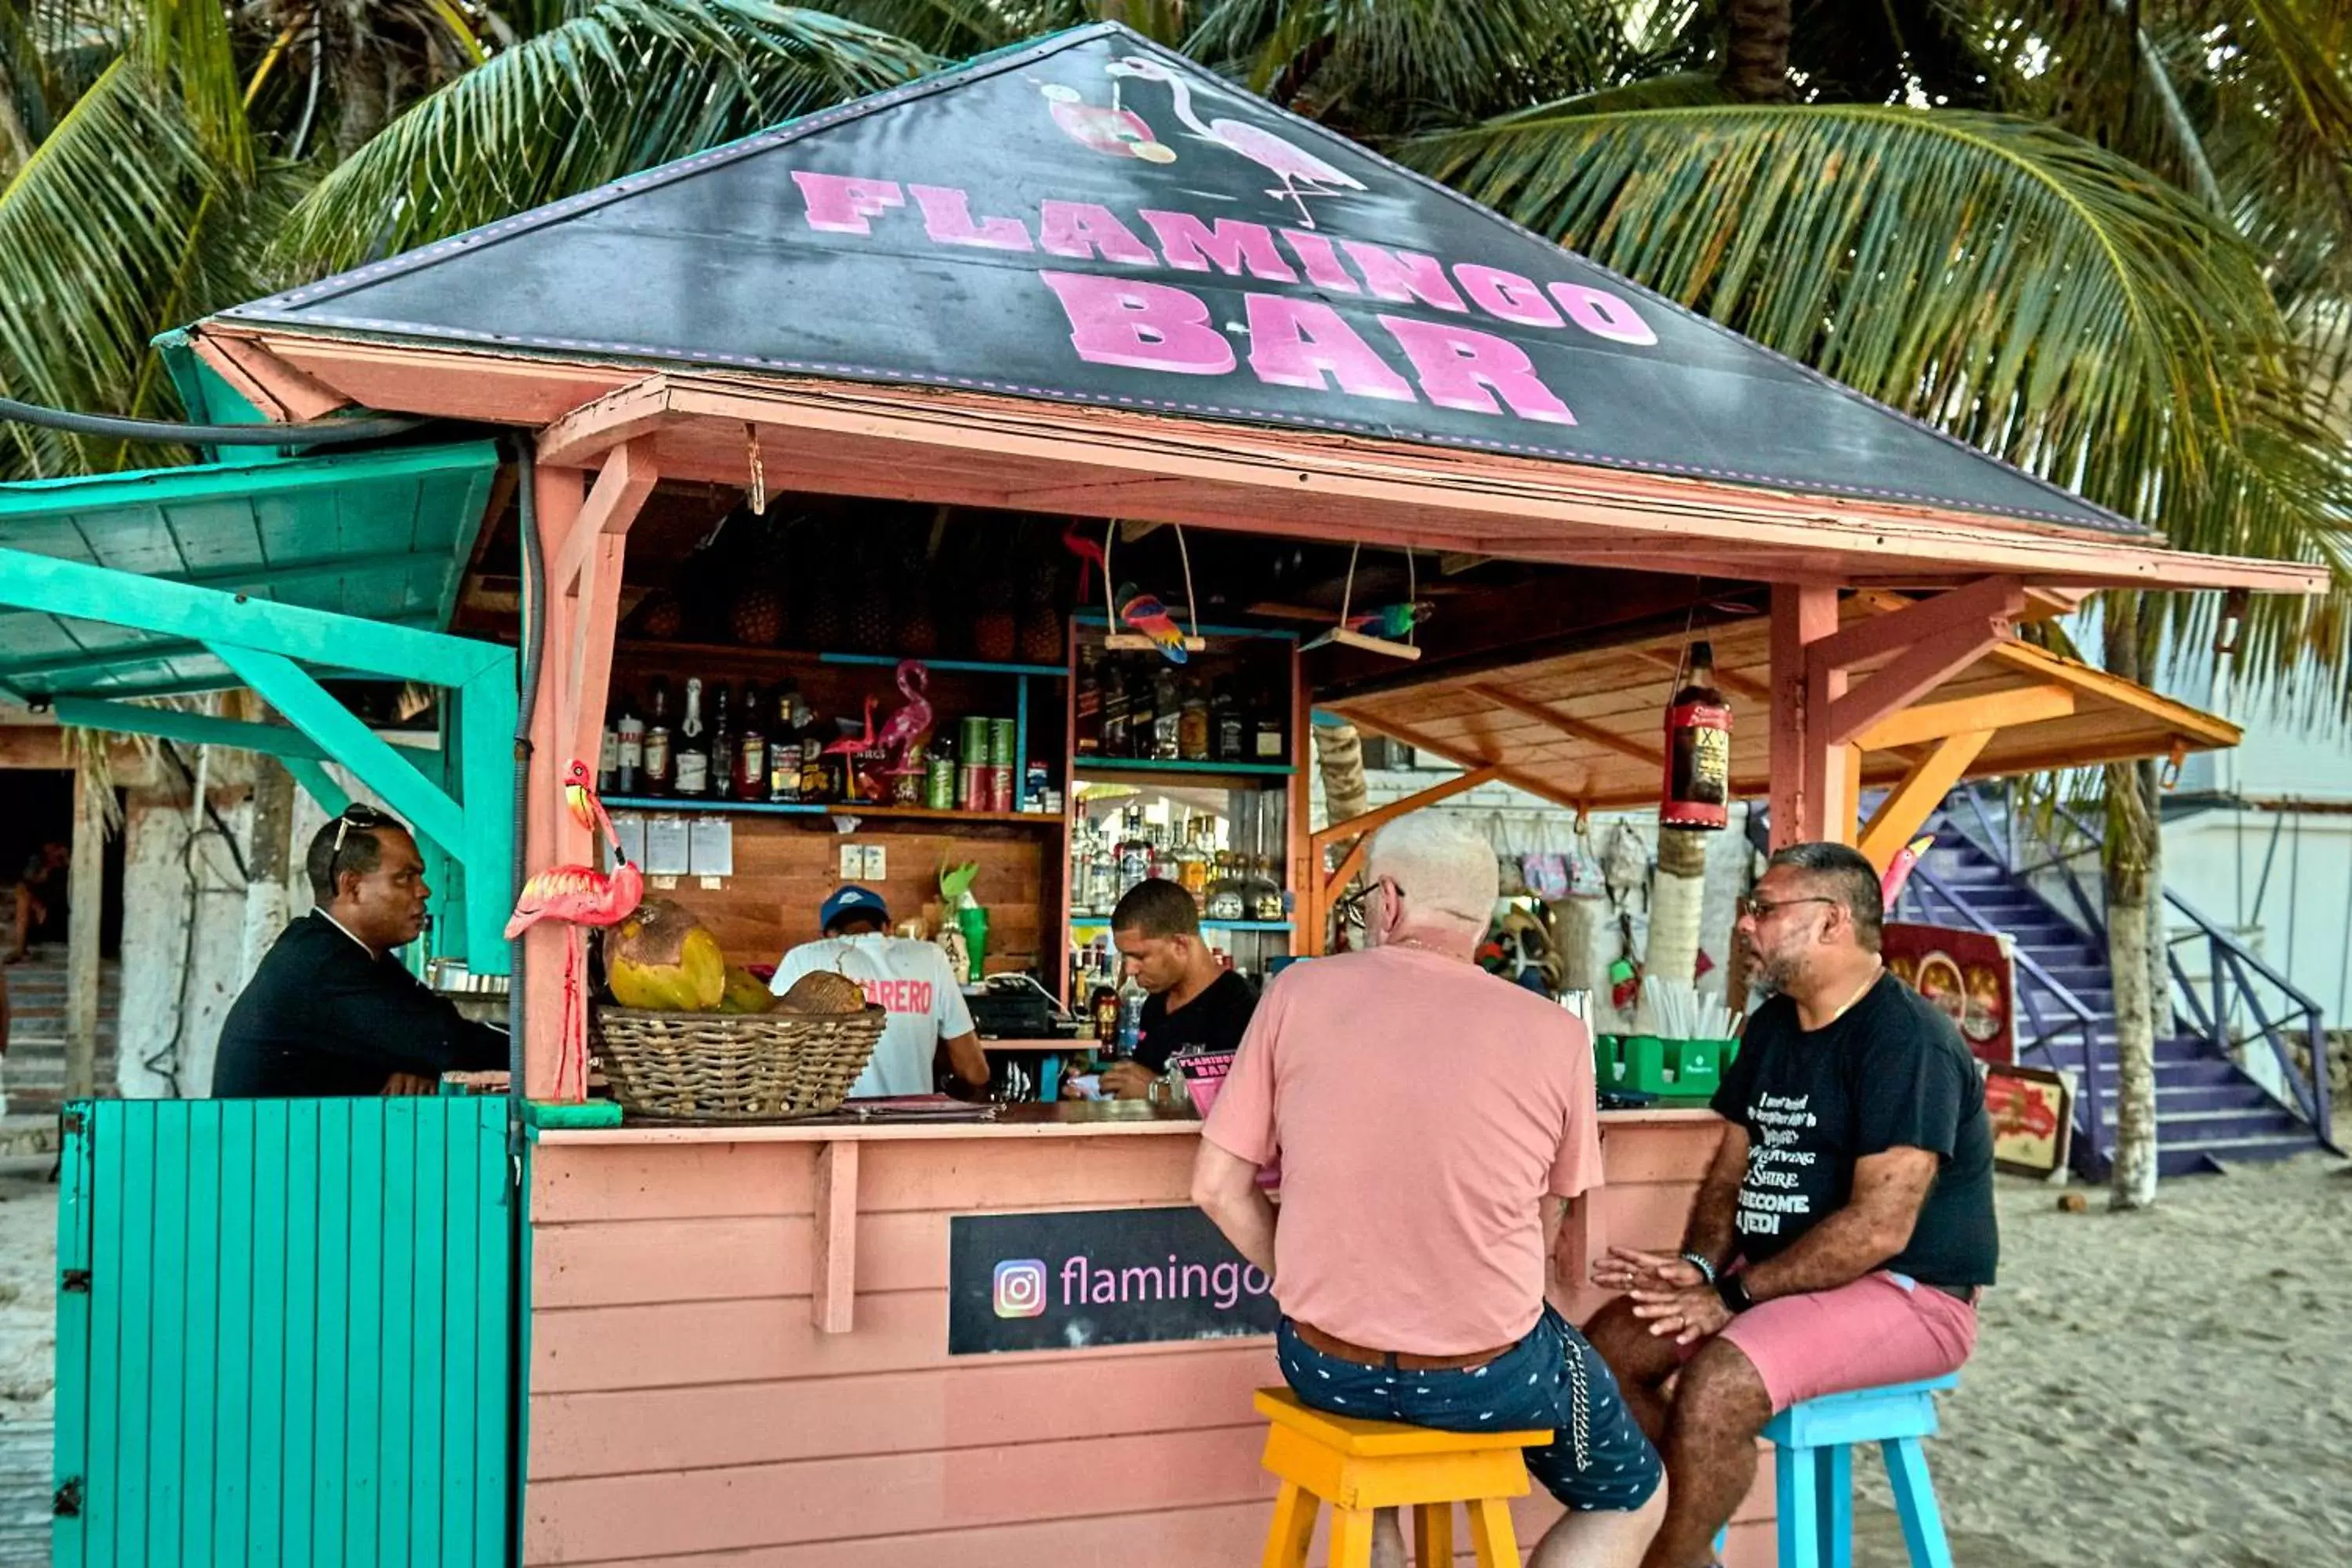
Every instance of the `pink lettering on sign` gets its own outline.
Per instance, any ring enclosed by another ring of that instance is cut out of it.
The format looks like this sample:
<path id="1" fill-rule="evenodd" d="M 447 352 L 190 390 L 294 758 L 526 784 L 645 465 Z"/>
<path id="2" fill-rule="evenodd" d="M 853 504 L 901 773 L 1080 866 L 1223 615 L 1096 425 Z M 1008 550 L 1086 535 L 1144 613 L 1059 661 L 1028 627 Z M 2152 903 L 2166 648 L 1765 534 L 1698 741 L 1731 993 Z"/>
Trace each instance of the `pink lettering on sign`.
<path id="1" fill-rule="evenodd" d="M 1467 328 L 1384 315 L 1378 318 L 1402 346 L 1413 365 L 1423 391 L 1440 406 L 1488 414 L 1501 414 L 1496 395 L 1522 418 L 1565 425 L 1577 423 L 1566 405 L 1542 383 L 1527 353 L 1509 340 Z"/>
<path id="2" fill-rule="evenodd" d="M 1250 336 L 1249 366 L 1261 381 L 1276 384 L 1326 390 L 1328 374 L 1347 394 L 1402 402 L 1417 401 L 1412 387 L 1327 303 L 1254 292 L 1244 296 Z"/>
<path id="3" fill-rule="evenodd" d="M 1170 268 L 1205 272 L 1213 266 L 1229 276 L 1247 275 L 1269 281 L 1297 282 L 1297 274 L 1276 251 L 1271 230 L 1260 224 L 1220 218 L 1211 225 L 1188 213 L 1142 209 L 1138 216 L 1152 229 Z"/>
<path id="4" fill-rule="evenodd" d="M 1340 262 L 1332 242 L 1323 235 L 1287 229 L 1281 231 L 1283 240 L 1297 257 L 1309 282 L 1320 289 L 1351 295 L 1360 293 L 1360 289 Z"/>
<path id="5" fill-rule="evenodd" d="M 897 182 L 794 171 L 792 176 L 803 195 L 807 226 L 819 231 L 865 236 L 871 233 L 868 219 L 888 209 L 904 205 L 904 195 Z"/>
<path id="6" fill-rule="evenodd" d="M 1597 336 L 1637 346 L 1655 345 L 1659 338 L 1628 301 L 1614 294 L 1587 286 L 1562 282 L 1549 285 L 1549 292 L 1576 324 Z"/>
<path id="7" fill-rule="evenodd" d="M 1392 251 L 1383 247 L 1354 241 L 1342 241 L 1344 250 L 1360 270 L 1373 297 L 1405 304 L 1417 299 L 1429 306 L 1466 314 L 1468 308 L 1435 258 L 1413 253 Z"/>
<path id="8" fill-rule="evenodd" d="M 1555 328 L 1562 326 L 1562 319 L 1534 280 L 1515 272 L 1472 263 L 1461 263 L 1454 268 L 1454 277 L 1475 304 L 1498 319 L 1524 325 Z"/>
<path id="9" fill-rule="evenodd" d="M 1072 326 L 1071 341 L 1081 359 L 1090 363 L 1192 374 L 1220 375 L 1234 369 L 1237 362 L 1231 343 L 1211 324 L 1208 308 L 1200 299 L 1180 289 L 1124 279 L 1046 270 L 1037 274 L 1055 292 Z"/>
<path id="10" fill-rule="evenodd" d="M 928 237 L 936 243 L 1024 252 L 1033 248 L 1027 229 L 1019 219 L 993 216 L 975 223 L 970 212 L 968 193 L 959 188 L 911 184 L 908 187 L 923 216 Z"/>
<path id="11" fill-rule="evenodd" d="M 1040 203 L 1038 242 L 1041 248 L 1054 255 L 1078 259 L 1092 259 L 1098 256 L 1103 260 L 1132 265 L 1154 266 L 1159 258 L 1108 209 L 1097 204 L 1046 199 Z"/>

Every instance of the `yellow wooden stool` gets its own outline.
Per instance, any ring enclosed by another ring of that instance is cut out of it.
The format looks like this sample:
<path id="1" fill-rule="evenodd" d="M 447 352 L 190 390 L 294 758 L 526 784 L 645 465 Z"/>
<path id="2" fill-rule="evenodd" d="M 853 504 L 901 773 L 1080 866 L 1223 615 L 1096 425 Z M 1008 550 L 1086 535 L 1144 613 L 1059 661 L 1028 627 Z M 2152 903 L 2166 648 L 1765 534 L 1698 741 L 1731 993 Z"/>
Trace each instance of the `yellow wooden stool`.
<path id="1" fill-rule="evenodd" d="M 1444 1568 L 1454 1561 L 1453 1504 L 1465 1505 L 1478 1568 L 1517 1568 L 1519 1559 L 1507 1500 L 1528 1493 L 1529 1484 L 1521 1449 L 1550 1441 L 1550 1430 L 1452 1433 L 1387 1422 L 1331 1415 L 1307 1407 L 1287 1387 L 1258 1391 L 1255 1407 L 1271 1422 L 1262 1465 L 1282 1480 L 1263 1559 L 1264 1568 L 1305 1568 L 1319 1503 L 1331 1505 L 1330 1568 L 1364 1568 L 1370 1560 L 1373 1510 L 1394 1506 L 1413 1510 L 1413 1554 L 1419 1568 Z"/>

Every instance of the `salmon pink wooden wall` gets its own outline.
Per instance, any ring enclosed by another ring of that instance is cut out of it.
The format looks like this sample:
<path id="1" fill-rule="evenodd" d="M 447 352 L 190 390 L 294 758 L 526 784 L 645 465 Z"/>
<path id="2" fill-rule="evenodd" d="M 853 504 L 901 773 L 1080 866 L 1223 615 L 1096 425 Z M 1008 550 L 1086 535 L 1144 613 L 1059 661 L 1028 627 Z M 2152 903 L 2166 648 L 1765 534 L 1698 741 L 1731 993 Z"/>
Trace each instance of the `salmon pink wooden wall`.
<path id="1" fill-rule="evenodd" d="M 1195 1142 L 1189 1134 L 1044 1136 L 1007 1130 L 1001 1134 L 861 1142 L 854 1330 L 827 1335 L 811 1323 L 819 1142 L 581 1143 L 551 1134 L 533 1152 L 528 1563 L 728 1563 L 731 1568 L 889 1568 L 928 1561 L 979 1568 L 1114 1563 L 1119 1568 L 1192 1568 L 1256 1561 L 1271 1500 L 1249 1391 L 1279 1381 L 1267 1340 L 959 1358 L 947 1356 L 948 1218 L 957 1213 L 1182 1204 Z M 1615 1188 L 1594 1209 L 1611 1239 L 1668 1244 L 1714 1136 L 1686 1124 L 1615 1128 L 1606 1140 Z M 1737 1531 L 1732 1568 L 1769 1562 L 1769 1530 Z M 1532 1500 L 1522 1508 L 1524 1540 L 1531 1541 L 1553 1510 Z"/>

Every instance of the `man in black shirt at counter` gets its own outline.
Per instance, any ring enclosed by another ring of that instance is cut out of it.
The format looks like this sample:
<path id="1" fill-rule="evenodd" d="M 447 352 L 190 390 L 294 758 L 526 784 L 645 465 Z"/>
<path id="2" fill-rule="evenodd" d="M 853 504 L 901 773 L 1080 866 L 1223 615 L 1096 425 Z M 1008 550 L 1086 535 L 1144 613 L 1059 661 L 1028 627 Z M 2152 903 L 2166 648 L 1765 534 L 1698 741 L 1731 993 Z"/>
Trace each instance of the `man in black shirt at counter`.
<path id="1" fill-rule="evenodd" d="M 1948 1018 L 1886 971 L 1880 956 L 1883 904 L 1877 871 L 1851 847 L 1808 842 L 1775 852 L 1735 927 L 1775 994 L 1755 1011 L 1713 1104 L 1728 1126 L 1694 1204 L 1679 1255 L 1615 1247 L 1592 1266 L 1595 1284 L 1626 1292 L 1586 1326 L 1643 1424 L 1658 1440 L 1669 1470 L 1669 1508 L 1643 1568 L 1693 1568 L 1715 1561 L 1710 1542 L 1754 1480 L 1758 1436 L 1774 1412 L 1824 1394 L 1932 1378 L 1958 1370 L 1975 1344 L 1977 1298 L 1994 1280 L 1998 1254 L 1990 1127 L 1979 1068 Z"/>
<path id="2" fill-rule="evenodd" d="M 415 978 L 390 954 L 422 933 L 429 891 L 415 842 L 397 819 L 365 805 L 355 805 L 320 828 L 305 859 L 317 906 L 283 931 L 229 1013 L 220 1039 L 212 1088 L 215 1098 L 325 1097 L 434 1092 L 440 1073 L 502 1068 L 508 1063 L 508 1036 L 467 1018 Z"/>
<path id="3" fill-rule="evenodd" d="M 1256 1005 L 1256 992 L 1244 977 L 1223 966 L 1202 937 L 1196 901 L 1181 885 L 1163 879 L 1148 879 L 1130 889 L 1115 907 L 1111 921 L 1113 938 L 1126 968 L 1150 994 L 1142 1011 L 1138 1049 L 1134 1060 L 1114 1063 L 1101 1075 L 1104 1093 L 1121 1100 L 1146 1100 L 1173 1055 L 1182 1050 L 1235 1051 Z"/>

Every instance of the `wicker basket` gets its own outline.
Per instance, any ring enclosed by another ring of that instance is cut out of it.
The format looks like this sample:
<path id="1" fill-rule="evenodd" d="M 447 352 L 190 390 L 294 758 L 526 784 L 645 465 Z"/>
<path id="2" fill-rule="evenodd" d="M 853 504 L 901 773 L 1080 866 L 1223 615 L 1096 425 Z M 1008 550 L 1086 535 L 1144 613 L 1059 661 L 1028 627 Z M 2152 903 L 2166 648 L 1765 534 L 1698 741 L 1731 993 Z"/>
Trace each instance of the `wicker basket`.
<path id="1" fill-rule="evenodd" d="M 860 1012 L 842 1015 L 721 1014 L 599 1006 L 594 1010 L 598 1053 L 614 1098 L 633 1116 L 704 1121 L 763 1121 L 837 1110 L 873 1053 L 887 1021 L 887 1010 L 870 1004 Z"/>

